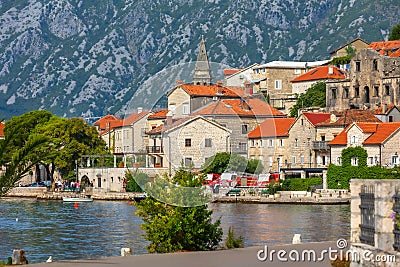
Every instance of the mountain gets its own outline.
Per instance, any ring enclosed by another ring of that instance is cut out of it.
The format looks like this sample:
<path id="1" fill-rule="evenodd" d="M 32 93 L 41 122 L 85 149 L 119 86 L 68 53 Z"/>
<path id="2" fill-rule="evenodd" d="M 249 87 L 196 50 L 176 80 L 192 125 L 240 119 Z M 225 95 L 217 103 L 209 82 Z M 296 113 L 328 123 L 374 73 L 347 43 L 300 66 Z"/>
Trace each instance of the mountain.
<path id="1" fill-rule="evenodd" d="M 166 69 L 170 70 L 168 75 L 160 76 L 156 90 L 163 94 L 179 77 L 180 72 L 170 72 L 175 64 L 192 63 L 196 59 L 197 47 L 203 34 L 206 41 L 210 61 L 233 67 L 241 67 L 256 63 L 264 63 L 274 60 L 318 60 L 328 58 L 329 52 L 359 36 L 367 42 L 386 40 L 392 27 L 400 22 L 400 2 L 395 1 L 353 0 L 237 0 L 233 1 L 215 0 L 106 0 L 102 1 L 88 0 L 0 0 L 0 116 L 7 118 L 34 109 L 46 109 L 60 116 L 71 117 L 75 116 L 92 117 L 121 112 L 128 109 L 132 98 L 145 107 L 151 105 L 145 95 L 133 97 L 137 90 L 144 92 L 143 86 L 157 73 Z"/>

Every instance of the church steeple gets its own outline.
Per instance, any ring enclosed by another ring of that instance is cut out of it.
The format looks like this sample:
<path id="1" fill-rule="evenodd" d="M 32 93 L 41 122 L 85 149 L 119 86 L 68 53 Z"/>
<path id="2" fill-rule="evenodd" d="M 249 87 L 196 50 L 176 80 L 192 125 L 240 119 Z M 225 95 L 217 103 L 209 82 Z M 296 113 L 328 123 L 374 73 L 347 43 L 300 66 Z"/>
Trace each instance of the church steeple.
<path id="1" fill-rule="evenodd" d="M 203 35 L 199 46 L 199 50 L 196 63 L 194 72 L 193 81 L 194 84 L 205 85 L 210 85 L 211 83 L 211 72 L 208 59 L 205 43 Z"/>

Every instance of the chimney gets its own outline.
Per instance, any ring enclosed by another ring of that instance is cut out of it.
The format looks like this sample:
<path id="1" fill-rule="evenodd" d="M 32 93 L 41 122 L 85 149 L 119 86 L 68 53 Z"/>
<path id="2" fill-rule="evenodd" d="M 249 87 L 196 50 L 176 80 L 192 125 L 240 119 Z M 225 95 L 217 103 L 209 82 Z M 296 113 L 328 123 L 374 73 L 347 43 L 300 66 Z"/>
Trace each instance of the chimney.
<path id="1" fill-rule="evenodd" d="M 382 114 L 386 114 L 387 110 L 387 104 L 384 104 L 382 107 Z"/>
<path id="2" fill-rule="evenodd" d="M 166 115 L 166 116 L 165 124 L 167 125 L 171 125 L 172 123 L 173 113 L 170 109 Z"/>
<path id="3" fill-rule="evenodd" d="M 143 108 L 142 107 L 138 107 L 137 110 L 138 115 L 139 114 L 143 112 Z"/>
<path id="4" fill-rule="evenodd" d="M 217 80 L 216 83 L 217 86 L 222 86 L 223 82 L 221 80 Z"/>
<path id="5" fill-rule="evenodd" d="M 183 84 L 183 80 L 177 80 L 176 83 L 178 86 Z"/>
<path id="6" fill-rule="evenodd" d="M 333 68 L 334 67 L 330 66 L 328 68 L 328 73 L 329 75 L 333 75 Z"/>
<path id="7" fill-rule="evenodd" d="M 253 93 L 253 84 L 251 82 L 247 81 L 244 83 L 245 93 L 245 94 L 251 96 Z"/>

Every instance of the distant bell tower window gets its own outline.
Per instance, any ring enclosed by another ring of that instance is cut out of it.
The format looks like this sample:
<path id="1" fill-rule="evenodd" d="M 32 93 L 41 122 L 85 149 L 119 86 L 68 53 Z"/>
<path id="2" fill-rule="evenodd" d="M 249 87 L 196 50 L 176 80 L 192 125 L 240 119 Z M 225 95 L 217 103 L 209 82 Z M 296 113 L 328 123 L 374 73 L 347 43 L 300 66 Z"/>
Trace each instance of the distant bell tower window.
<path id="1" fill-rule="evenodd" d="M 355 63 L 356 65 L 356 72 L 360 72 L 361 70 L 361 62 L 360 61 L 356 61 Z"/>
<path id="2" fill-rule="evenodd" d="M 336 88 L 334 88 L 331 90 L 332 94 L 332 99 L 336 99 L 337 97 L 337 95 Z"/>
<path id="3" fill-rule="evenodd" d="M 373 61 L 373 65 L 372 68 L 373 66 L 373 71 L 377 71 L 378 69 L 378 63 L 377 59 L 374 59 Z"/>
<path id="4" fill-rule="evenodd" d="M 390 95 L 390 86 L 389 85 L 385 85 L 385 95 Z"/>
<path id="5" fill-rule="evenodd" d="M 345 99 L 349 98 L 349 88 L 348 87 L 344 87 L 343 92 L 343 98 L 347 98 Z"/>

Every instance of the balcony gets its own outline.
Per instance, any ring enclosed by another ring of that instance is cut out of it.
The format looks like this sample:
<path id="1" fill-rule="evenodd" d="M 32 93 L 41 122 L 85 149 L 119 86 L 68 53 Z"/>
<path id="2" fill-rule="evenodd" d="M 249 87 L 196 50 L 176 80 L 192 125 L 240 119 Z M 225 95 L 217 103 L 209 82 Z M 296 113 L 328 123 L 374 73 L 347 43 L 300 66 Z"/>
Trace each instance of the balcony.
<path id="1" fill-rule="evenodd" d="M 149 153 L 164 153 L 163 151 L 163 147 L 161 146 L 146 146 L 146 152 Z"/>
<path id="2" fill-rule="evenodd" d="M 312 144 L 312 149 L 315 150 L 329 150 L 328 141 L 313 141 Z"/>

